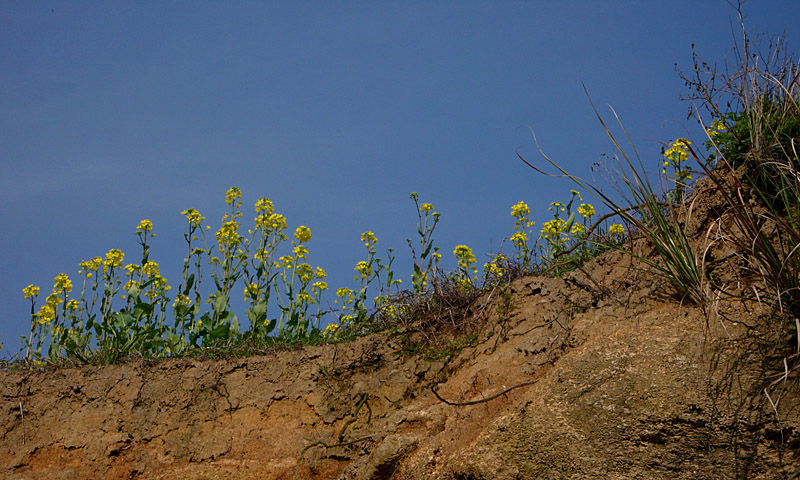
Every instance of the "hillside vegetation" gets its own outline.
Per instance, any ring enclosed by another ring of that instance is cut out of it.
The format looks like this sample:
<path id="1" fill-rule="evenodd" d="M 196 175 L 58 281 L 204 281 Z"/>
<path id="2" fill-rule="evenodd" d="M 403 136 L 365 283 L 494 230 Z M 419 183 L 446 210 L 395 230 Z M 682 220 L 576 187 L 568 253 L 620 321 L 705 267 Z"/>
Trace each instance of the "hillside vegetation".
<path id="1" fill-rule="evenodd" d="M 355 264 L 357 288 L 338 288 L 332 308 L 324 308 L 325 271 L 308 263 L 310 229 L 300 225 L 290 237 L 287 221 L 266 197 L 256 200 L 253 228 L 243 227 L 242 192 L 234 186 L 225 195 L 230 208 L 213 234 L 199 211 L 185 210 L 187 254 L 180 286 L 170 287 L 149 255 L 153 224 L 143 219 L 136 228 L 142 260 L 127 265 L 119 249 L 80 263 L 79 282 L 59 273 L 50 294 L 40 299 L 41 288 L 32 284 L 23 291 L 31 303 L 31 330 L 19 353 L 0 375 L 0 466 L 6 478 L 176 479 L 180 478 L 515 479 L 576 478 L 785 479 L 800 476 L 800 417 L 797 375 L 800 347 L 800 67 L 779 39 L 752 39 L 746 31 L 726 68 L 714 70 L 698 58 L 685 78 L 694 117 L 703 127 L 703 139 L 678 138 L 666 142 L 660 159 L 641 159 L 615 112 L 613 123 L 595 111 L 615 150 L 611 185 L 599 186 L 561 168 L 542 151 L 543 159 L 577 184 L 565 202 L 552 202 L 552 219 L 536 227 L 524 201 L 510 207 L 513 226 L 506 253 L 493 255 L 480 272 L 472 248 L 456 246 L 457 269 L 446 273 L 439 266 L 442 255 L 433 238 L 440 215 L 414 192 L 418 238 L 408 242 L 415 263 L 408 288 L 394 275 L 392 250 L 380 258 L 374 232 L 362 233 L 366 256 Z M 661 192 L 649 171 L 655 160 L 667 189 Z M 232 307 L 233 295 L 242 295 L 246 306 L 241 320 Z M 542 161 L 520 159 L 543 174 Z M 588 193 L 601 200 L 603 209 L 588 203 Z"/>

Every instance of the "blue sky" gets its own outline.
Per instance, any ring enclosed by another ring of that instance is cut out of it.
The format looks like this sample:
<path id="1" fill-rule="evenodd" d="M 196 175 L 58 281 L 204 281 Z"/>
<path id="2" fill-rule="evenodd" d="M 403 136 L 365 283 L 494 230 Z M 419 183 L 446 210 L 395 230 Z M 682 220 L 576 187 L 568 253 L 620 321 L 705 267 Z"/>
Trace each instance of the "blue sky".
<path id="1" fill-rule="evenodd" d="M 415 210 L 408 193 L 416 191 L 442 215 L 435 239 L 445 255 L 445 267 L 453 267 L 452 249 L 461 242 L 472 246 L 479 258 L 513 232 L 510 205 L 526 200 L 540 225 L 551 201 L 568 199 L 570 182 L 536 175 L 517 159 L 515 151 L 540 162 L 528 126 L 534 129 L 545 152 L 577 174 L 588 175 L 590 165 L 611 149 L 583 91 L 583 81 L 597 106 L 614 105 L 647 162 L 657 171 L 660 142 L 700 132 L 685 116 L 690 105 L 678 98 L 687 91 L 673 68 L 690 69 L 692 43 L 704 59 L 721 63 L 732 46 L 733 10 L 725 0 L 692 1 L 220 2 L 0 2 L 0 217 L 4 229 L 0 239 L 0 342 L 12 353 L 29 329 L 29 304 L 20 291 L 31 282 L 47 293 L 56 274 L 76 275 L 78 262 L 119 247 L 138 260 L 134 227 L 143 217 L 153 221 L 156 234 L 151 255 L 171 284 L 178 286 L 185 246 L 183 209 L 195 207 L 217 228 L 227 188 L 235 184 L 244 192 L 245 226 L 251 225 L 252 203 L 267 195 L 293 228 L 302 224 L 312 228 L 311 262 L 328 270 L 331 287 L 352 286 L 353 265 L 366 254 L 358 237 L 368 229 L 378 235 L 380 251 L 393 246 L 399 274 L 408 281 L 411 263 L 405 239 L 415 235 Z M 800 21 L 796 1 L 754 1 L 744 5 L 751 31 L 779 33 Z M 798 36 L 789 30 L 789 50 L 798 53 Z"/>

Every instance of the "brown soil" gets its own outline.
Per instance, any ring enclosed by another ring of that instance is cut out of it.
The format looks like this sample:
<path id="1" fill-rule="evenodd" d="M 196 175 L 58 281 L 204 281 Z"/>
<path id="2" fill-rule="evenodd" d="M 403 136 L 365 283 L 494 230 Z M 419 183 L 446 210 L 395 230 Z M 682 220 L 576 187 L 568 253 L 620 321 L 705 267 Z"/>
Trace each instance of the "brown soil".
<path id="1" fill-rule="evenodd" d="M 765 389 L 782 366 L 782 352 L 769 353 L 770 335 L 758 306 L 721 302 L 707 312 L 667 295 L 668 285 L 635 268 L 629 257 L 614 252 L 591 261 L 583 270 L 560 278 L 525 278 L 510 286 L 510 313 L 499 291 L 479 300 L 476 310 L 484 312 L 477 343 L 444 360 L 433 361 L 403 353 L 399 335 L 375 334 L 350 343 L 320 346 L 250 358 L 207 361 L 183 360 L 33 371 L 0 371 L 0 477 L 11 479 L 461 479 L 787 479 L 800 470 L 798 389 L 794 375 Z"/>

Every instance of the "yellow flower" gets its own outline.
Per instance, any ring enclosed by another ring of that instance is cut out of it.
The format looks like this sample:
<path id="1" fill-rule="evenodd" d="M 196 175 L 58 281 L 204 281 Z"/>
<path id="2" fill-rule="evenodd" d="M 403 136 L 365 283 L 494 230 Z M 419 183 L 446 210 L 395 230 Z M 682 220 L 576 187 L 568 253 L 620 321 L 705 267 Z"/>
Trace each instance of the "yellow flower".
<path id="1" fill-rule="evenodd" d="M 563 203 L 559 202 L 551 202 L 551 206 L 547 209 L 551 211 L 555 208 L 563 212 L 564 210 L 565 212 L 565 206 Z"/>
<path id="2" fill-rule="evenodd" d="M 559 237 L 561 233 L 565 232 L 567 223 L 564 219 L 558 218 L 560 219 L 555 219 L 545 222 L 541 231 L 542 236 L 547 239 L 551 239 L 555 240 Z"/>
<path id="3" fill-rule="evenodd" d="M 250 284 L 245 286 L 244 293 L 244 297 L 245 301 L 256 300 L 259 294 L 259 285 L 255 283 Z"/>
<path id="4" fill-rule="evenodd" d="M 285 267 L 292 268 L 292 266 L 294 262 L 294 258 L 291 256 L 286 255 L 288 256 L 283 256 L 279 257 L 279 263 L 276 265 L 279 267 Z"/>
<path id="5" fill-rule="evenodd" d="M 187 219 L 191 227 L 195 227 L 199 226 L 201 222 L 206 218 L 200 214 L 197 210 L 193 208 L 189 208 L 181 212 Z"/>
<path id="6" fill-rule="evenodd" d="M 328 289 L 328 285 L 326 282 L 322 281 L 313 282 L 312 289 L 318 297 L 320 295 L 322 291 L 324 291 Z"/>
<path id="7" fill-rule="evenodd" d="M 39 295 L 40 291 L 40 287 L 31 284 L 22 289 L 24 296 L 24 298 L 33 298 Z"/>
<path id="8" fill-rule="evenodd" d="M 228 221 L 223 223 L 219 230 L 216 233 L 217 241 L 221 249 L 229 249 L 238 246 L 241 242 L 242 237 L 239 235 L 238 230 L 239 226 L 236 221 Z"/>
<path id="9" fill-rule="evenodd" d="M 46 297 L 45 302 L 48 306 L 49 305 L 54 308 L 60 303 L 60 297 L 58 292 L 54 291 L 53 291 Z"/>
<path id="10" fill-rule="evenodd" d="M 230 205 L 236 200 L 242 198 L 242 194 L 240 189 L 236 186 L 232 186 L 226 193 L 226 203 Z"/>
<path id="11" fill-rule="evenodd" d="M 512 206 L 511 215 L 512 216 L 517 218 L 521 218 L 530 214 L 530 210 L 527 204 L 521 201 L 516 204 Z"/>
<path id="12" fill-rule="evenodd" d="M 487 276 L 492 276 L 496 278 L 499 278 L 503 276 L 505 272 L 504 268 L 497 263 L 506 259 L 501 253 L 494 258 L 492 262 L 489 262 L 484 265 L 484 270 Z"/>
<path id="13" fill-rule="evenodd" d="M 56 318 L 55 308 L 51 305 L 46 303 L 46 304 L 41 306 L 39 310 L 35 315 L 39 324 L 42 325 L 52 322 Z"/>
<path id="14" fill-rule="evenodd" d="M 582 197 L 579 191 L 572 189 L 574 190 L 570 190 L 570 192 L 573 197 L 576 196 L 577 196 L 579 200 L 583 201 Z"/>
<path id="15" fill-rule="evenodd" d="M 308 242 L 312 238 L 312 234 L 310 228 L 306 226 L 299 226 L 296 230 L 294 235 L 296 239 L 300 242 Z"/>
<path id="16" fill-rule="evenodd" d="M 521 248 L 527 245 L 528 239 L 527 235 L 522 232 L 518 232 L 510 237 L 510 239 L 513 245 L 518 248 Z"/>
<path id="17" fill-rule="evenodd" d="M 121 250 L 117 249 L 112 249 L 105 255 L 105 259 L 103 263 L 104 271 L 108 268 L 115 268 L 121 266 L 124 259 L 124 254 Z"/>
<path id="18" fill-rule="evenodd" d="M 364 261 L 359 261 L 356 266 L 354 270 L 358 271 L 362 278 L 367 277 L 371 275 L 372 271 L 371 267 L 368 262 Z"/>
<path id="19" fill-rule="evenodd" d="M 307 304 L 315 304 L 315 302 L 312 296 L 306 292 L 299 292 L 296 298 L 300 303 Z"/>
<path id="20" fill-rule="evenodd" d="M 435 263 L 439 264 L 440 263 L 442 258 L 442 254 L 437 252 L 432 253 L 432 257 Z"/>
<path id="21" fill-rule="evenodd" d="M 256 225 L 264 229 L 270 229 L 279 231 L 287 228 L 287 223 L 286 218 L 281 214 L 273 213 L 267 216 L 263 215 L 257 217 L 256 221 Z"/>
<path id="22" fill-rule="evenodd" d="M 309 252 L 303 245 L 299 245 L 295 247 L 294 246 L 293 253 L 297 258 L 306 258 Z"/>
<path id="23" fill-rule="evenodd" d="M 586 232 L 586 228 L 583 224 L 575 223 L 572 227 L 571 232 L 573 235 L 578 236 L 583 234 Z"/>
<path id="24" fill-rule="evenodd" d="M 100 257 L 95 257 L 91 259 L 86 261 L 84 261 L 79 263 L 79 267 L 87 271 L 97 271 L 103 264 L 103 259 Z"/>
<path id="25" fill-rule="evenodd" d="M 344 287 L 337 290 L 337 296 L 341 298 L 345 304 L 352 303 L 354 299 L 354 291 L 348 288 Z"/>
<path id="26" fill-rule="evenodd" d="M 620 224 L 612 224 L 609 228 L 609 232 L 613 235 L 621 237 L 625 234 L 625 230 L 623 226 Z"/>
<path id="27" fill-rule="evenodd" d="M 146 275 L 151 276 L 159 276 L 159 266 L 156 262 L 152 261 L 148 261 L 142 268 L 142 272 Z"/>
<path id="28" fill-rule="evenodd" d="M 339 331 L 339 325 L 335 324 L 329 324 L 325 329 L 322 335 L 328 338 L 336 337 Z"/>
<path id="29" fill-rule="evenodd" d="M 361 241 L 368 247 L 372 246 L 378 243 L 378 240 L 374 233 L 370 231 L 366 231 L 368 232 L 364 232 L 361 236 Z"/>
<path id="30" fill-rule="evenodd" d="M 66 306 L 67 310 L 72 311 L 73 311 L 77 310 L 79 306 L 79 302 L 75 299 L 71 299 L 67 302 Z"/>
<path id="31" fill-rule="evenodd" d="M 273 202 L 267 198 L 262 197 L 257 200 L 255 204 L 255 209 L 257 213 L 262 214 L 266 214 L 267 216 L 273 213 L 274 209 Z"/>
<path id="32" fill-rule="evenodd" d="M 466 269 L 472 264 L 476 262 L 476 259 L 471 248 L 465 245 L 459 245 L 455 247 L 453 254 L 458 258 L 458 264 L 460 268 Z"/>
<path id="33" fill-rule="evenodd" d="M 664 153 L 664 157 L 669 161 L 678 164 L 687 160 L 688 160 L 688 148 L 691 142 L 684 138 L 678 138 L 673 143 Z"/>
<path id="34" fill-rule="evenodd" d="M 320 267 L 316 267 L 315 274 L 316 278 L 321 279 L 327 277 L 327 273 Z"/>
<path id="35" fill-rule="evenodd" d="M 724 124 L 720 119 L 715 119 L 711 124 L 707 131 L 710 138 L 712 138 L 722 132 L 726 131 L 727 127 Z"/>
<path id="36" fill-rule="evenodd" d="M 310 282 L 314 279 L 314 275 L 313 270 L 310 264 L 306 263 L 302 263 L 297 265 L 296 272 L 301 281 L 306 284 Z"/>
<path id="37" fill-rule="evenodd" d="M 188 296 L 182 294 L 178 294 L 175 299 L 173 303 L 173 307 L 181 306 L 181 305 L 185 306 L 189 306 L 191 302 Z"/>
<path id="38" fill-rule="evenodd" d="M 72 284 L 70 280 L 66 274 L 60 272 L 54 279 L 54 292 L 62 293 L 63 292 L 72 292 Z"/>
<path id="39" fill-rule="evenodd" d="M 595 208 L 590 204 L 582 203 L 578 208 L 578 213 L 583 216 L 583 217 L 588 219 L 592 217 L 596 214 Z"/>
<path id="40" fill-rule="evenodd" d="M 424 212 L 428 212 L 432 211 L 434 207 L 433 206 L 431 203 L 424 203 L 420 205 L 420 210 Z"/>
<path id="41" fill-rule="evenodd" d="M 151 221 L 147 219 L 144 219 L 139 222 L 136 229 L 138 234 L 139 233 L 145 233 L 153 230 L 153 225 Z"/>

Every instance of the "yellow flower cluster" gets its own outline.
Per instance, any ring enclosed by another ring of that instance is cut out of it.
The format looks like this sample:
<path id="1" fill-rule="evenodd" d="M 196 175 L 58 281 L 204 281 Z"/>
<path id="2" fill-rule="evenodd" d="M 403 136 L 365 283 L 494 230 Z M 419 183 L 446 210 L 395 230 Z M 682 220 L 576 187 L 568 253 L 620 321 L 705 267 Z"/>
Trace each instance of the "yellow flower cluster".
<path id="1" fill-rule="evenodd" d="M 307 257 L 309 253 L 308 249 L 305 246 L 301 245 L 297 245 L 293 250 L 293 254 L 294 254 L 296 258 L 305 258 Z"/>
<path id="2" fill-rule="evenodd" d="M 41 306 L 39 310 L 35 315 L 38 323 L 42 325 L 52 322 L 57 317 L 56 310 L 63 297 L 66 302 L 66 294 L 72 291 L 72 285 L 71 281 L 66 274 L 60 273 L 54 279 L 54 284 L 52 292 L 46 297 L 45 304 Z M 26 298 L 32 298 L 38 295 L 40 290 L 38 286 L 30 285 L 22 290 Z M 77 309 L 79 305 L 76 300 L 70 300 L 65 304 L 65 308 L 73 311 Z"/>
<path id="3" fill-rule="evenodd" d="M 312 234 L 310 228 L 306 226 L 299 226 L 296 230 L 294 235 L 296 239 L 300 242 L 308 242 L 312 238 Z"/>
<path id="4" fill-rule="evenodd" d="M 596 216 L 596 211 L 594 207 L 590 204 L 582 203 L 578 208 L 578 213 L 582 216 L 587 219 L 591 219 L 595 214 Z"/>
<path id="5" fill-rule="evenodd" d="M 54 278 L 54 282 L 53 293 L 67 293 L 72 291 L 72 285 L 71 281 L 66 274 L 60 273 Z"/>
<path id="6" fill-rule="evenodd" d="M 521 201 L 516 204 L 512 206 L 511 215 L 512 216 L 518 219 L 526 216 L 530 214 L 530 210 L 527 204 Z"/>
<path id="7" fill-rule="evenodd" d="M 104 264 L 102 257 L 95 257 L 90 260 L 79 262 L 79 274 L 86 272 L 86 278 L 93 278 L 93 272 L 97 272 Z"/>
<path id="8" fill-rule="evenodd" d="M 662 173 L 666 175 L 667 171 L 666 167 L 673 165 L 675 169 L 679 180 L 692 179 L 688 169 L 681 169 L 682 163 L 688 160 L 689 153 L 688 149 L 691 142 L 684 138 L 678 138 L 673 143 L 664 153 L 665 160 L 663 166 Z"/>
<path id="9" fill-rule="evenodd" d="M 242 193 L 240 189 L 236 186 L 232 186 L 226 193 L 226 203 L 231 205 L 238 199 L 242 198 Z"/>
<path id="10" fill-rule="evenodd" d="M 244 301 L 254 301 L 258 299 L 260 289 L 258 284 L 254 283 L 249 283 L 251 284 L 246 285 L 244 291 Z"/>
<path id="11" fill-rule="evenodd" d="M 727 130 L 727 128 L 724 123 L 719 119 L 715 119 L 711 124 L 707 130 L 708 136 L 712 138 L 721 133 Z"/>
<path id="12" fill-rule="evenodd" d="M 269 214 L 263 213 L 265 214 L 258 215 L 255 219 L 255 223 L 257 227 L 266 230 L 281 231 L 287 229 L 287 222 L 284 215 L 275 213 Z"/>
<path id="13" fill-rule="evenodd" d="M 241 243 L 242 237 L 238 232 L 239 226 L 236 221 L 228 221 L 223 223 L 219 230 L 216 232 L 216 236 L 220 252 L 237 246 Z"/>
<path id="14" fill-rule="evenodd" d="M 323 333 L 323 336 L 330 339 L 337 337 L 340 329 L 339 325 L 335 324 L 329 324 L 325 329 Z"/>
<path id="15" fill-rule="evenodd" d="M 24 298 L 33 298 L 39 295 L 40 291 L 40 287 L 31 284 L 22 289 L 24 296 Z"/>
<path id="16" fill-rule="evenodd" d="M 513 245 L 518 248 L 522 248 L 526 246 L 528 241 L 528 236 L 523 232 L 519 231 L 512 235 L 510 239 Z"/>
<path id="17" fill-rule="evenodd" d="M 365 245 L 368 248 L 378 243 L 378 240 L 374 233 L 370 231 L 366 231 L 368 232 L 364 232 L 361 236 L 361 240 Z M 425 205 L 427 204 L 422 204 Z"/>
<path id="18" fill-rule="evenodd" d="M 345 287 L 337 289 L 337 296 L 341 298 L 344 304 L 349 304 L 353 302 L 355 294 L 353 290 Z"/>
<path id="19" fill-rule="evenodd" d="M 193 208 L 189 208 L 181 212 L 187 219 L 189 223 L 190 227 L 194 228 L 199 226 L 205 217 L 200 214 L 197 210 Z"/>
<path id="20" fill-rule="evenodd" d="M 420 210 L 423 212 L 431 212 L 433 209 L 434 208 L 432 204 L 430 203 L 424 203 L 420 205 Z"/>
<path id="21" fill-rule="evenodd" d="M 297 294 L 296 298 L 299 303 L 304 304 L 314 304 L 316 303 L 314 299 L 308 292 L 302 291 Z"/>
<path id="22" fill-rule="evenodd" d="M 625 231 L 624 227 L 620 224 L 612 224 L 609 228 L 609 232 L 613 235 L 620 237 L 624 235 Z"/>
<path id="23" fill-rule="evenodd" d="M 173 303 L 173 307 L 184 306 L 188 306 L 192 303 L 188 296 L 182 294 L 178 294 L 175 299 Z"/>
<path id="24" fill-rule="evenodd" d="M 264 215 L 271 215 L 274 211 L 274 206 L 272 201 L 264 197 L 260 197 L 255 204 L 255 209 L 257 213 Z"/>
<path id="25" fill-rule="evenodd" d="M 367 277 L 372 274 L 372 269 L 368 262 L 364 261 L 359 261 L 356 266 L 355 269 L 360 275 L 363 278 Z"/>
<path id="26" fill-rule="evenodd" d="M 567 223 L 564 219 L 556 218 L 555 219 L 545 222 L 541 231 L 542 237 L 554 244 L 559 245 L 566 243 L 569 239 L 565 234 L 567 230 Z"/>
<path id="27" fill-rule="evenodd" d="M 321 295 L 321 291 L 325 291 L 329 288 L 327 282 L 321 281 L 316 281 L 318 282 L 314 282 L 312 286 L 312 290 L 317 296 Z"/>
<path id="28" fill-rule="evenodd" d="M 123 288 L 125 291 L 132 295 L 135 295 L 131 291 L 136 288 L 137 290 L 139 286 L 139 283 L 132 279 L 127 282 Z"/>
<path id="29" fill-rule="evenodd" d="M 124 260 L 124 252 L 118 249 L 112 249 L 106 253 L 105 258 L 103 262 L 103 272 L 110 268 L 116 268 L 120 266 Z"/>
<path id="30" fill-rule="evenodd" d="M 292 268 L 294 262 L 294 258 L 291 256 L 286 255 L 288 256 L 283 256 L 279 257 L 278 262 L 274 263 L 275 268 L 282 268 L 280 267 Z"/>
<path id="31" fill-rule="evenodd" d="M 148 219 L 144 219 L 139 222 L 139 223 L 136 228 L 137 233 L 144 233 L 152 231 L 153 227 L 152 221 Z"/>
<path id="32" fill-rule="evenodd" d="M 484 271 L 487 277 L 490 276 L 498 279 L 502 277 L 505 273 L 505 269 L 499 264 L 507 258 L 503 254 L 498 254 L 491 262 L 487 262 L 484 266 Z"/>
<path id="33" fill-rule="evenodd" d="M 478 269 L 472 264 L 476 263 L 476 258 L 471 248 L 465 245 L 459 245 L 455 247 L 453 254 L 457 257 L 458 261 L 458 265 L 460 269 L 467 270 L 471 265 L 474 272 Z"/>
<path id="34" fill-rule="evenodd" d="M 142 270 L 143 274 L 150 276 L 160 276 L 159 264 L 153 261 L 149 261 L 142 266 Z"/>
<path id="35" fill-rule="evenodd" d="M 572 227 L 571 232 L 574 236 L 578 236 L 582 235 L 586 233 L 586 228 L 583 224 L 575 223 L 574 223 Z"/>
<path id="36" fill-rule="evenodd" d="M 299 263 L 296 268 L 296 273 L 302 282 L 306 284 L 310 282 L 314 279 L 314 274 L 313 269 L 311 265 L 307 263 Z"/>

